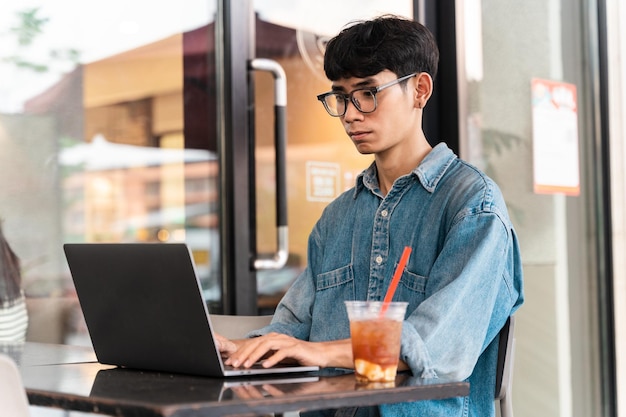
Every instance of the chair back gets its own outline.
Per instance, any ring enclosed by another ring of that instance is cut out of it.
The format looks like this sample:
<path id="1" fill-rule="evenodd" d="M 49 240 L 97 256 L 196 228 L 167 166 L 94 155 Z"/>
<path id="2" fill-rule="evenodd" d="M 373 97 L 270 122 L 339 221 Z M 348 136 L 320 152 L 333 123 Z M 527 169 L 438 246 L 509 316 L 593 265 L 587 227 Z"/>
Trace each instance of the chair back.
<path id="1" fill-rule="evenodd" d="M 511 395 L 512 387 L 512 379 L 514 360 L 514 346 L 515 342 L 514 333 L 515 320 L 514 316 L 510 316 L 501 330 L 499 334 L 499 342 L 495 394 L 495 400 L 499 402 L 501 417 L 513 417 L 513 412 Z"/>
<path id="2" fill-rule="evenodd" d="M 4 354 L 0 354 L 0 409 L 2 415 L 17 417 L 29 417 L 30 413 L 29 409 L 29 405 L 25 389 L 23 385 L 21 377 L 15 362 L 8 356 Z"/>
<path id="3" fill-rule="evenodd" d="M 210 314 L 211 323 L 215 332 L 229 339 L 243 339 L 250 331 L 259 329 L 269 324 L 272 318 L 272 315 L 251 316 L 239 315 L 226 315 Z"/>

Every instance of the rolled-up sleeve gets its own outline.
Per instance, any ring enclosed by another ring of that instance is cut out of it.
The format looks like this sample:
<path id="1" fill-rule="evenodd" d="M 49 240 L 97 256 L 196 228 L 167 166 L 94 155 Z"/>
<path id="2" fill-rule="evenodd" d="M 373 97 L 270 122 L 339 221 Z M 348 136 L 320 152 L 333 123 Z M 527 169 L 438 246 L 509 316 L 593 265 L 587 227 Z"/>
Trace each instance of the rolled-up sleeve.
<path id="1" fill-rule="evenodd" d="M 294 282 L 277 307 L 277 308 L 271 323 L 261 329 L 249 333 L 247 337 L 254 337 L 274 332 L 286 334 L 302 340 L 308 340 L 310 335 L 311 323 L 310 311 L 311 295 L 315 292 L 311 287 L 310 270 L 307 268 Z"/>

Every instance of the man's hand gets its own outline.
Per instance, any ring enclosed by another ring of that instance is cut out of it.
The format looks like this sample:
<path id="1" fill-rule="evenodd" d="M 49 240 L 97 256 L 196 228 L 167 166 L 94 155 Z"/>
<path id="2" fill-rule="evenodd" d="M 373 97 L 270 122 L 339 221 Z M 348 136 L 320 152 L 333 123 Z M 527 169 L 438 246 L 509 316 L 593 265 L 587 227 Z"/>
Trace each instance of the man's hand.
<path id="1" fill-rule="evenodd" d="M 221 354 L 223 358 L 227 358 L 237 351 L 238 347 L 237 342 L 226 338 L 216 333 L 214 333 L 216 343 L 217 347 Z"/>
<path id="2" fill-rule="evenodd" d="M 261 359 L 264 367 L 270 367 L 284 361 L 294 361 L 303 365 L 315 365 L 321 368 L 330 367 L 354 369 L 351 343 L 350 339 L 324 342 L 313 342 L 303 341 L 280 333 L 270 333 L 266 335 L 249 339 L 237 340 L 230 340 L 218 334 L 215 334 L 218 348 L 227 365 L 248 368 Z M 409 369 L 406 363 L 400 360 L 398 364 L 398 370 L 401 371 Z"/>
<path id="3" fill-rule="evenodd" d="M 313 342 L 303 341 L 287 335 L 276 333 L 271 333 L 266 335 L 249 339 L 233 341 L 217 336 L 220 351 L 226 359 L 225 364 L 240 367 L 248 368 L 261 359 L 264 367 L 271 367 L 283 361 L 293 360 L 302 365 L 316 365 L 322 367 L 340 367 L 349 368 L 353 367 L 351 343 L 349 339 L 327 342 Z"/>

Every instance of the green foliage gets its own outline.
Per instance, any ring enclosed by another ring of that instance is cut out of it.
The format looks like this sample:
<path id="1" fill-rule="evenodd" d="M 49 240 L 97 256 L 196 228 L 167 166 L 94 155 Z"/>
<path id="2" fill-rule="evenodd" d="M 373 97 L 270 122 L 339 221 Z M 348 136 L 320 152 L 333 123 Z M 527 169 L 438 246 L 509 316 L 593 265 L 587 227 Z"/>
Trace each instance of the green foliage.
<path id="1" fill-rule="evenodd" d="M 9 63 L 14 65 L 19 68 L 31 70 L 38 73 L 42 73 L 46 72 L 50 69 L 47 65 L 34 63 L 27 60 L 23 59 L 19 56 L 13 56 L 7 57 L 2 59 L 3 62 Z"/>
<path id="2" fill-rule="evenodd" d="M 497 182 L 497 170 L 492 160 L 496 157 L 501 156 L 505 153 L 515 150 L 520 151 L 519 147 L 524 146 L 524 140 L 522 137 L 509 133 L 493 129 L 483 129 L 481 132 L 483 151 L 483 155 L 485 155 L 485 165 L 484 170 L 486 174 Z M 511 217 L 521 224 L 524 224 L 524 210 L 507 200 L 507 206 Z"/>
<path id="3" fill-rule="evenodd" d="M 15 54 L 1 58 L 0 62 L 11 64 L 20 69 L 29 70 L 38 73 L 44 73 L 50 71 L 50 67 L 49 63 L 79 63 L 81 52 L 74 48 L 60 49 L 53 49 L 48 52 L 48 59 L 42 60 L 45 62 L 37 62 L 27 58 L 27 52 L 44 34 L 44 30 L 50 19 L 46 17 L 42 17 L 38 7 L 25 9 L 16 12 L 17 23 L 9 29 L 8 33 L 3 34 L 15 37 L 16 41 L 17 49 Z"/>
<path id="4" fill-rule="evenodd" d="M 31 46 L 36 38 L 43 33 L 43 28 L 50 18 L 42 18 L 38 16 L 39 8 L 30 8 L 16 13 L 19 20 L 18 25 L 11 28 L 9 31 L 17 37 L 18 45 L 23 46 Z"/>
<path id="5" fill-rule="evenodd" d="M 520 145 L 523 141 L 519 136 L 504 132 L 499 131 L 492 129 L 483 129 L 482 132 L 483 146 L 485 154 L 492 154 L 493 151 L 500 156 L 505 150 L 512 150 L 515 146 Z"/>

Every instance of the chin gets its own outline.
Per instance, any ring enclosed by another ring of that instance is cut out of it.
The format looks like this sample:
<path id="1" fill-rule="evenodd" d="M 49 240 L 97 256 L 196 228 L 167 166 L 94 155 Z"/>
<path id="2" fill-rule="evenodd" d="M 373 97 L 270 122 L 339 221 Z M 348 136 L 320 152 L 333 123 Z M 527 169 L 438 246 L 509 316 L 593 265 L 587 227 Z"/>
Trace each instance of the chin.
<path id="1" fill-rule="evenodd" d="M 375 153 L 375 151 L 365 144 L 355 144 L 355 147 L 356 149 L 360 154 L 367 155 Z"/>

